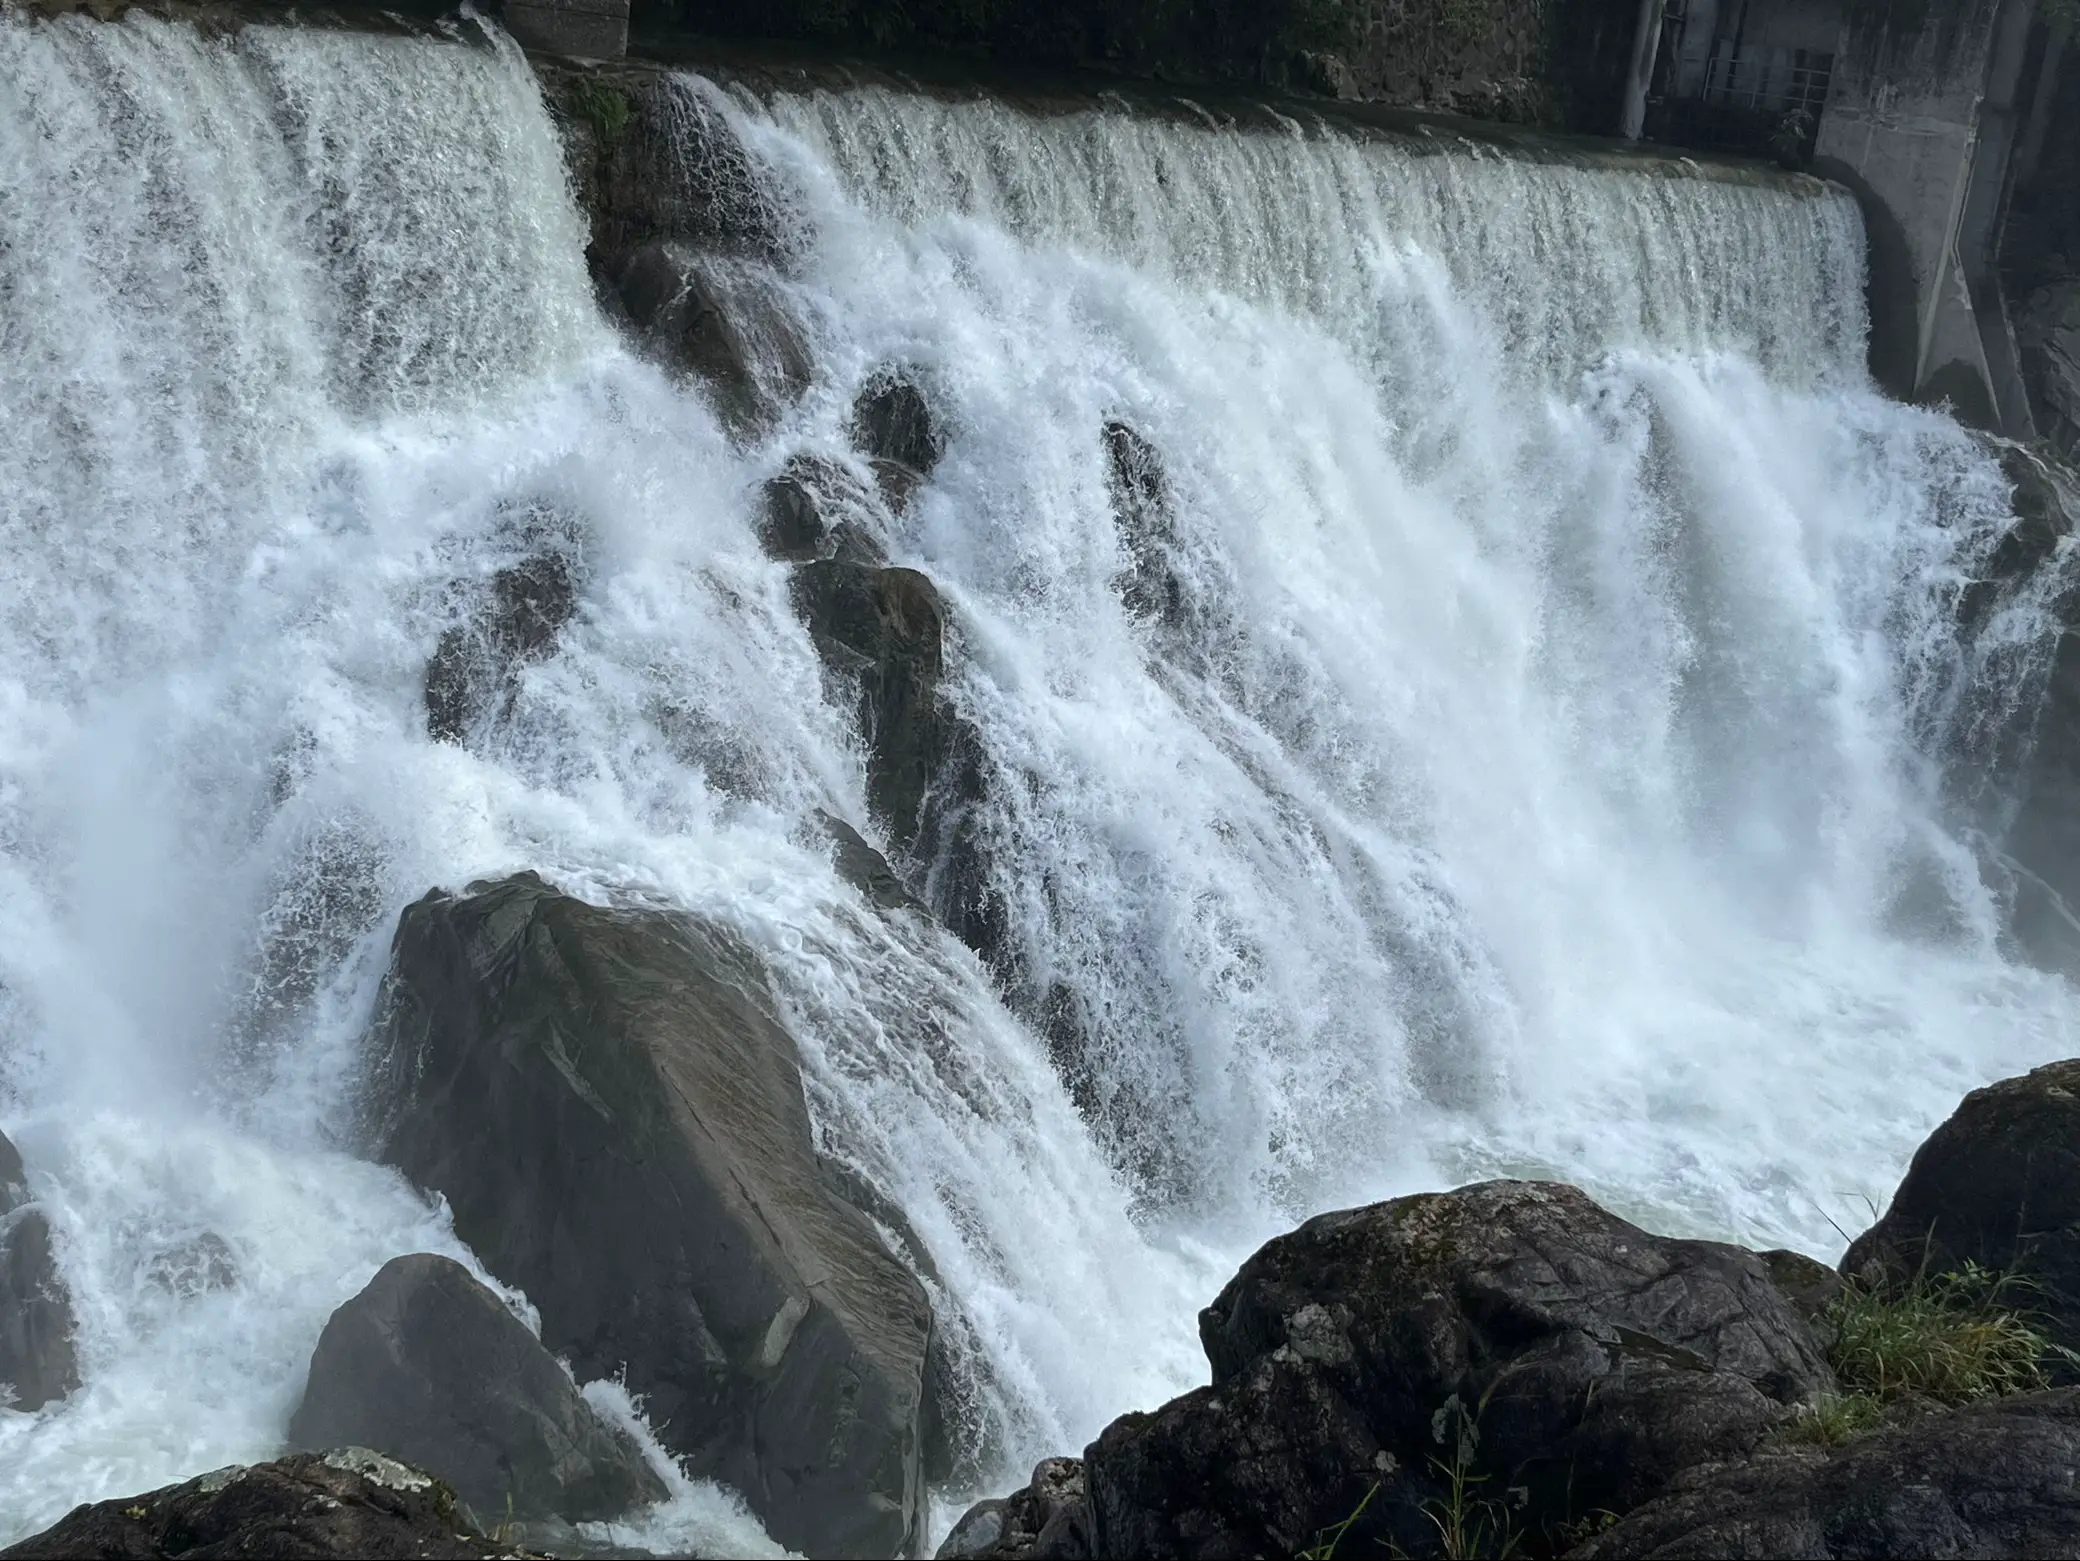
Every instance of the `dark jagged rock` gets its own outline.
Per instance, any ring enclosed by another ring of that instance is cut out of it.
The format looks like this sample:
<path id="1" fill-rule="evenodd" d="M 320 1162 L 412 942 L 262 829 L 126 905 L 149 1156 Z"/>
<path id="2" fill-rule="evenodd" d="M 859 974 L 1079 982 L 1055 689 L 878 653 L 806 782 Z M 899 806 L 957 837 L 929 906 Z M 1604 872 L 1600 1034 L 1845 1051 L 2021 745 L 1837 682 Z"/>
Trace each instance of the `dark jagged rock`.
<path id="1" fill-rule="evenodd" d="M 869 752 L 868 801 L 900 849 L 918 840 L 926 797 L 954 754 L 961 724 L 943 700 L 945 610 L 936 585 L 915 569 L 872 566 L 833 557 L 799 565 L 792 582 L 793 602 L 831 674 L 856 685 L 859 722 Z"/>
<path id="2" fill-rule="evenodd" d="M 305 1394 L 288 1428 L 292 1446 L 310 1449 L 361 1445 L 438 1473 L 479 1518 L 608 1520 L 669 1495 L 629 1438 L 603 1422 L 550 1354 L 499 1299 L 450 1258 L 419 1254 L 394 1259 L 330 1317 L 312 1358 Z"/>
<path id="3" fill-rule="evenodd" d="M 771 430 L 781 413 L 798 399 L 813 377 L 814 365 L 807 338 L 778 277 L 760 264 L 701 254 L 675 241 L 658 239 L 636 249 L 619 272 L 618 297 L 641 343 L 656 359 L 701 383 L 723 421 L 738 437 L 756 438 Z"/>
<path id="4" fill-rule="evenodd" d="M 884 371 L 869 380 L 855 401 L 851 418 L 851 435 L 856 446 L 869 457 L 882 493 L 892 510 L 903 512 L 916 488 L 929 478 L 945 451 L 946 437 L 922 389 L 914 381 L 894 371 Z"/>
<path id="5" fill-rule="evenodd" d="M 146 1279 L 173 1295 L 187 1297 L 235 1288 L 239 1277 L 238 1266 L 229 1244 L 214 1232 L 205 1231 L 197 1236 L 156 1253 L 146 1265 Z"/>
<path id="6" fill-rule="evenodd" d="M 827 559 L 874 565 L 886 563 L 886 557 L 872 530 L 875 496 L 849 469 L 835 460 L 799 453 L 789 459 L 782 471 L 763 486 L 758 536 L 765 553 L 776 560 L 801 563 Z"/>
<path id="7" fill-rule="evenodd" d="M 735 1484 L 778 1542 L 814 1555 L 899 1555 L 914 1543 L 921 1511 L 920 1443 L 932 1319 L 924 1289 L 857 1208 L 836 1194 L 815 1152 L 794 1043 L 773 1017 L 763 971 L 725 930 L 685 915 L 587 906 L 527 875 L 417 902 L 400 920 L 381 1016 L 375 1097 L 381 1158 L 448 1199 L 457 1232 L 501 1280 L 523 1287 L 542 1315 L 543 1341 L 587 1378 L 625 1372 L 667 1444 L 699 1474 Z"/>
<path id="8" fill-rule="evenodd" d="M 1658 1557 L 1716 1557 L 1744 1561 L 1781 1557 L 1841 1558 L 2059 1556 L 2080 1555 L 2080 1390 L 2066 1389 L 1970 1407 L 1888 1428 L 1833 1454 L 1785 1452 L 1693 1476 L 1671 1493 L 1636 1510 L 1570 1553 L 1597 1561 Z"/>
<path id="9" fill-rule="evenodd" d="M 1750 1454 L 1798 1403 L 1831 1390 L 1834 1380 L 1809 1329 L 1756 1254 L 1725 1245 L 1654 1237 L 1604 1211 L 1577 1190 L 1556 1184 L 1497 1182 L 1322 1216 L 1265 1245 L 1199 1319 L 1214 1382 L 1155 1411 L 1116 1420 L 1084 1454 L 1090 1553 L 1102 1556 L 1293 1555 L 1363 1508 L 1342 1541 L 1345 1554 L 1435 1554 L 1448 1471 L 1455 1468 L 1506 1503 L 1510 1521 L 1538 1547 L 1558 1545 L 1585 1514 L 1637 1507 L 1690 1467 Z"/>
<path id="10" fill-rule="evenodd" d="M 479 722 L 502 713 L 511 701 L 517 674 L 527 665 L 551 654 L 558 636 L 575 612 L 577 592 L 574 565 L 563 550 L 545 550 L 494 574 L 481 605 L 468 622 L 443 632 L 424 678 L 428 731 L 436 740 L 462 743 Z"/>
<path id="11" fill-rule="evenodd" d="M 1109 486 L 1116 526 L 1130 563 L 1118 584 L 1130 612 L 1174 629 L 1183 623 L 1186 595 L 1175 561 L 1176 536 L 1174 507 L 1160 454 L 1146 438 L 1124 422 L 1112 421 L 1103 428 Z"/>
<path id="12" fill-rule="evenodd" d="M 1878 1285 L 1899 1284 L 1924 1271 L 1944 1274 L 1971 1262 L 1992 1273 L 2013 1273 L 2028 1284 L 2014 1302 L 2038 1314 L 2051 1338 L 2069 1348 L 2080 1347 L 2080 1060 L 2067 1060 L 1973 1091 L 1917 1152 L 1884 1217 L 1852 1244 L 1842 1264 L 1844 1274 Z"/>
<path id="13" fill-rule="evenodd" d="M 466 1529 L 450 1492 L 432 1477 L 361 1448 L 301 1454 L 254 1466 L 226 1468 L 149 1493 L 78 1507 L 52 1527 L 0 1551 L 10 1561 L 155 1561 L 159 1558 L 367 1558 L 371 1561 L 402 1561 L 406 1558 L 480 1558 L 516 1556 L 517 1552 Z"/>
<path id="14" fill-rule="evenodd" d="M 14 1144 L 0 1134 L 0 1402 L 20 1411 L 34 1411 L 69 1395 L 79 1384 L 74 1315 L 68 1294 L 57 1271 L 50 1224 L 44 1212 L 28 1200 L 23 1164 Z"/>
<path id="15" fill-rule="evenodd" d="M 872 904 L 884 910 L 908 909 L 923 912 L 926 908 L 895 873 L 883 855 L 870 844 L 846 820 L 820 810 L 815 817 L 833 847 L 834 864 L 839 874 Z"/>
<path id="16" fill-rule="evenodd" d="M 938 1561 L 1074 1561 L 1092 1556 L 1082 1460 L 1050 1457 L 1038 1465 L 1028 1486 L 1006 1498 L 985 1501 L 970 1508 L 935 1552 Z"/>

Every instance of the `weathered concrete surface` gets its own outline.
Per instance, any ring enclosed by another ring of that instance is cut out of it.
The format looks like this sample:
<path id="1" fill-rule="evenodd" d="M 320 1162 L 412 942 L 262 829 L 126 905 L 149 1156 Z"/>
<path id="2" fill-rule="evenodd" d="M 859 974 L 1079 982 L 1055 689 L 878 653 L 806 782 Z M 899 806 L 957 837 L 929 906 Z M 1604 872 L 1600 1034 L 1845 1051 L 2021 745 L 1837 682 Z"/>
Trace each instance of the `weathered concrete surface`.
<path id="1" fill-rule="evenodd" d="M 1884 388 L 1905 400 L 1949 400 L 1960 416 L 1983 427 L 2002 427 L 1994 373 L 1960 245 L 1976 176 L 1993 179 L 1996 191 L 2005 165 L 1980 168 L 1981 119 L 2002 11 L 2033 0 L 1973 0 L 1911 8 L 1883 0 L 1853 0 L 1846 13 L 1830 94 L 1816 142 L 1815 171 L 1844 183 L 1862 199 L 1869 236 L 1872 372 Z M 1990 311 L 1999 314 L 1998 288 L 1991 290 Z"/>
<path id="2" fill-rule="evenodd" d="M 620 59 L 627 51 L 631 0 L 506 0 L 501 12 L 506 28 L 523 47 L 552 54 L 597 59 Z"/>

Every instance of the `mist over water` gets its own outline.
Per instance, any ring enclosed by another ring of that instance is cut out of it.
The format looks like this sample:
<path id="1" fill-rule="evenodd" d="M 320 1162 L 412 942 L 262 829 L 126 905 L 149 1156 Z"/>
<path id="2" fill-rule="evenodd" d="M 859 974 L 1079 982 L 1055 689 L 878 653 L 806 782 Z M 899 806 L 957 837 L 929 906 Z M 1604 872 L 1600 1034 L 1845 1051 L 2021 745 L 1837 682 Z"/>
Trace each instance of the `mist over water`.
<path id="1" fill-rule="evenodd" d="M 814 327 L 819 376 L 769 441 L 736 447 L 700 398 L 625 355 L 596 311 L 557 140 L 524 61 L 506 44 L 0 19 L 0 907 L 0 1124 L 21 1146 L 80 1310 L 83 1389 L 35 1417 L 0 1410 L 0 1540 L 73 1506 L 276 1452 L 324 1318 L 397 1253 L 461 1250 L 441 1212 L 355 1153 L 357 1052 L 398 910 L 428 888 L 531 867 L 575 893 L 675 904 L 730 922 L 769 962 L 828 1148 L 891 1193 L 933 1254 L 945 1320 L 976 1369 L 988 1484 L 1202 1379 L 1193 1316 L 1257 1240 L 1318 1209 L 1496 1174 L 1561 1175 L 1650 1227 L 1835 1254 L 1964 1089 L 2076 1049 L 2069 987 L 2007 960 L 1949 760 L 1984 710 L 2028 706 L 2047 628 L 2026 594 L 1968 654 L 1950 604 L 2010 520 L 2000 470 L 1943 415 L 1888 404 L 1864 380 L 1860 225 L 1847 198 L 1814 187 L 1427 152 L 1309 125 L 1245 132 L 1107 110 L 1046 116 L 870 89 L 759 100 L 688 80 L 687 108 L 730 117 L 803 236 L 790 288 Z M 885 363 L 916 372 L 952 435 L 945 460 L 885 541 L 953 606 L 952 698 L 981 734 L 992 867 L 1022 966 L 1069 995 L 1098 1061 L 1079 1105 L 970 953 L 921 919 L 877 916 L 831 870 L 815 811 L 869 824 L 860 744 L 753 533 L 759 484 L 797 449 L 840 455 L 853 393 Z M 547 529 L 575 547 L 581 609 L 503 719 L 462 747 L 425 735 L 424 664 L 473 589 Z M 1125 420 L 1161 454 L 1184 633 L 1130 608 L 1101 436 Z M 736 1551 L 760 1538 L 728 1497 L 682 1486 L 656 1535 Z M 163 1283 L 167 1256 L 208 1231 L 228 1244 L 240 1278 L 226 1290 Z"/>

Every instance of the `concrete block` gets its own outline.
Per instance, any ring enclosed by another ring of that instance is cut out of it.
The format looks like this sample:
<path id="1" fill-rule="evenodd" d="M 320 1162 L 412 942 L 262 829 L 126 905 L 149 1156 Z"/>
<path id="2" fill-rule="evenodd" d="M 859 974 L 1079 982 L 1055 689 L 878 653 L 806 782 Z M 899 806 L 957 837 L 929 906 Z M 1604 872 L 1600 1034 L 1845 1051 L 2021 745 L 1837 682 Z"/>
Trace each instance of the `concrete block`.
<path id="1" fill-rule="evenodd" d="M 506 0 L 503 13 L 505 26 L 517 42 L 529 50 L 591 59 L 615 59 L 626 55 L 628 32 L 629 0 Z"/>

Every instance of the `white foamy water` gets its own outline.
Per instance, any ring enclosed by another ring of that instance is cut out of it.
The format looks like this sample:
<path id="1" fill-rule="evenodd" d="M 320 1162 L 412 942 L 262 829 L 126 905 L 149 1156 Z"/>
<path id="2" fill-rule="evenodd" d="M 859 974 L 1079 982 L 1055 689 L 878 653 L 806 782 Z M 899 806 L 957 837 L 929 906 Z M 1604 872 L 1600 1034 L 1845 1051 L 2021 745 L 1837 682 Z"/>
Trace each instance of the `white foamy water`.
<path id="1" fill-rule="evenodd" d="M 394 1254 L 460 1250 L 442 1215 L 356 1152 L 349 1086 L 396 912 L 428 888 L 531 866 L 577 892 L 665 900 L 729 921 L 766 955 L 802 1042 L 813 1107 L 831 1145 L 894 1196 L 933 1253 L 945 1314 L 982 1370 L 989 1484 L 1201 1379 L 1193 1317 L 1255 1240 L 1319 1208 L 1506 1172 L 1566 1175 L 1647 1224 L 1833 1254 L 1964 1088 L 2075 1049 L 2068 987 L 2005 961 L 1965 831 L 1940 802 L 1944 741 L 1967 666 L 1942 605 L 2007 520 L 1999 472 L 1942 416 L 1886 404 L 1862 378 L 1861 237 L 1852 205 L 1822 190 L 1407 151 L 1309 128 L 1241 134 L 1096 111 L 1045 118 L 871 91 L 752 102 L 689 83 L 687 102 L 730 114 L 810 236 L 793 285 L 816 321 L 819 378 L 766 444 L 733 448 L 703 403 L 622 354 L 595 314 L 556 137 L 510 48 L 253 29 L 224 41 L 145 19 L 0 25 L 0 940 L 0 1125 L 20 1143 L 81 1309 L 82 1391 L 34 1417 L 0 1410 L 0 1540 L 69 1508 L 277 1450 L 324 1318 Z M 967 951 L 923 922 L 875 916 L 834 876 L 811 820 L 818 807 L 867 823 L 860 745 L 752 532 L 758 484 L 797 448 L 837 452 L 853 392 L 885 362 L 916 370 L 951 432 L 946 460 L 887 541 L 941 585 L 957 619 L 952 696 L 981 732 L 993 868 L 1022 964 L 1070 992 L 1092 1038 L 1094 1128 Z M 424 735 L 423 668 L 465 585 L 520 557 L 543 516 L 579 541 L 581 611 L 496 729 L 466 750 Z M 1190 635 L 1138 621 L 1123 604 L 1101 429 L 1119 417 L 1162 453 Z M 655 1542 L 732 1551 L 762 1538 L 725 1494 L 682 1483 Z M 154 1260 L 208 1231 L 230 1247 L 238 1283 L 192 1293 L 154 1281 Z M 2024 606 L 1999 631 L 2024 645 L 2042 632 Z"/>

